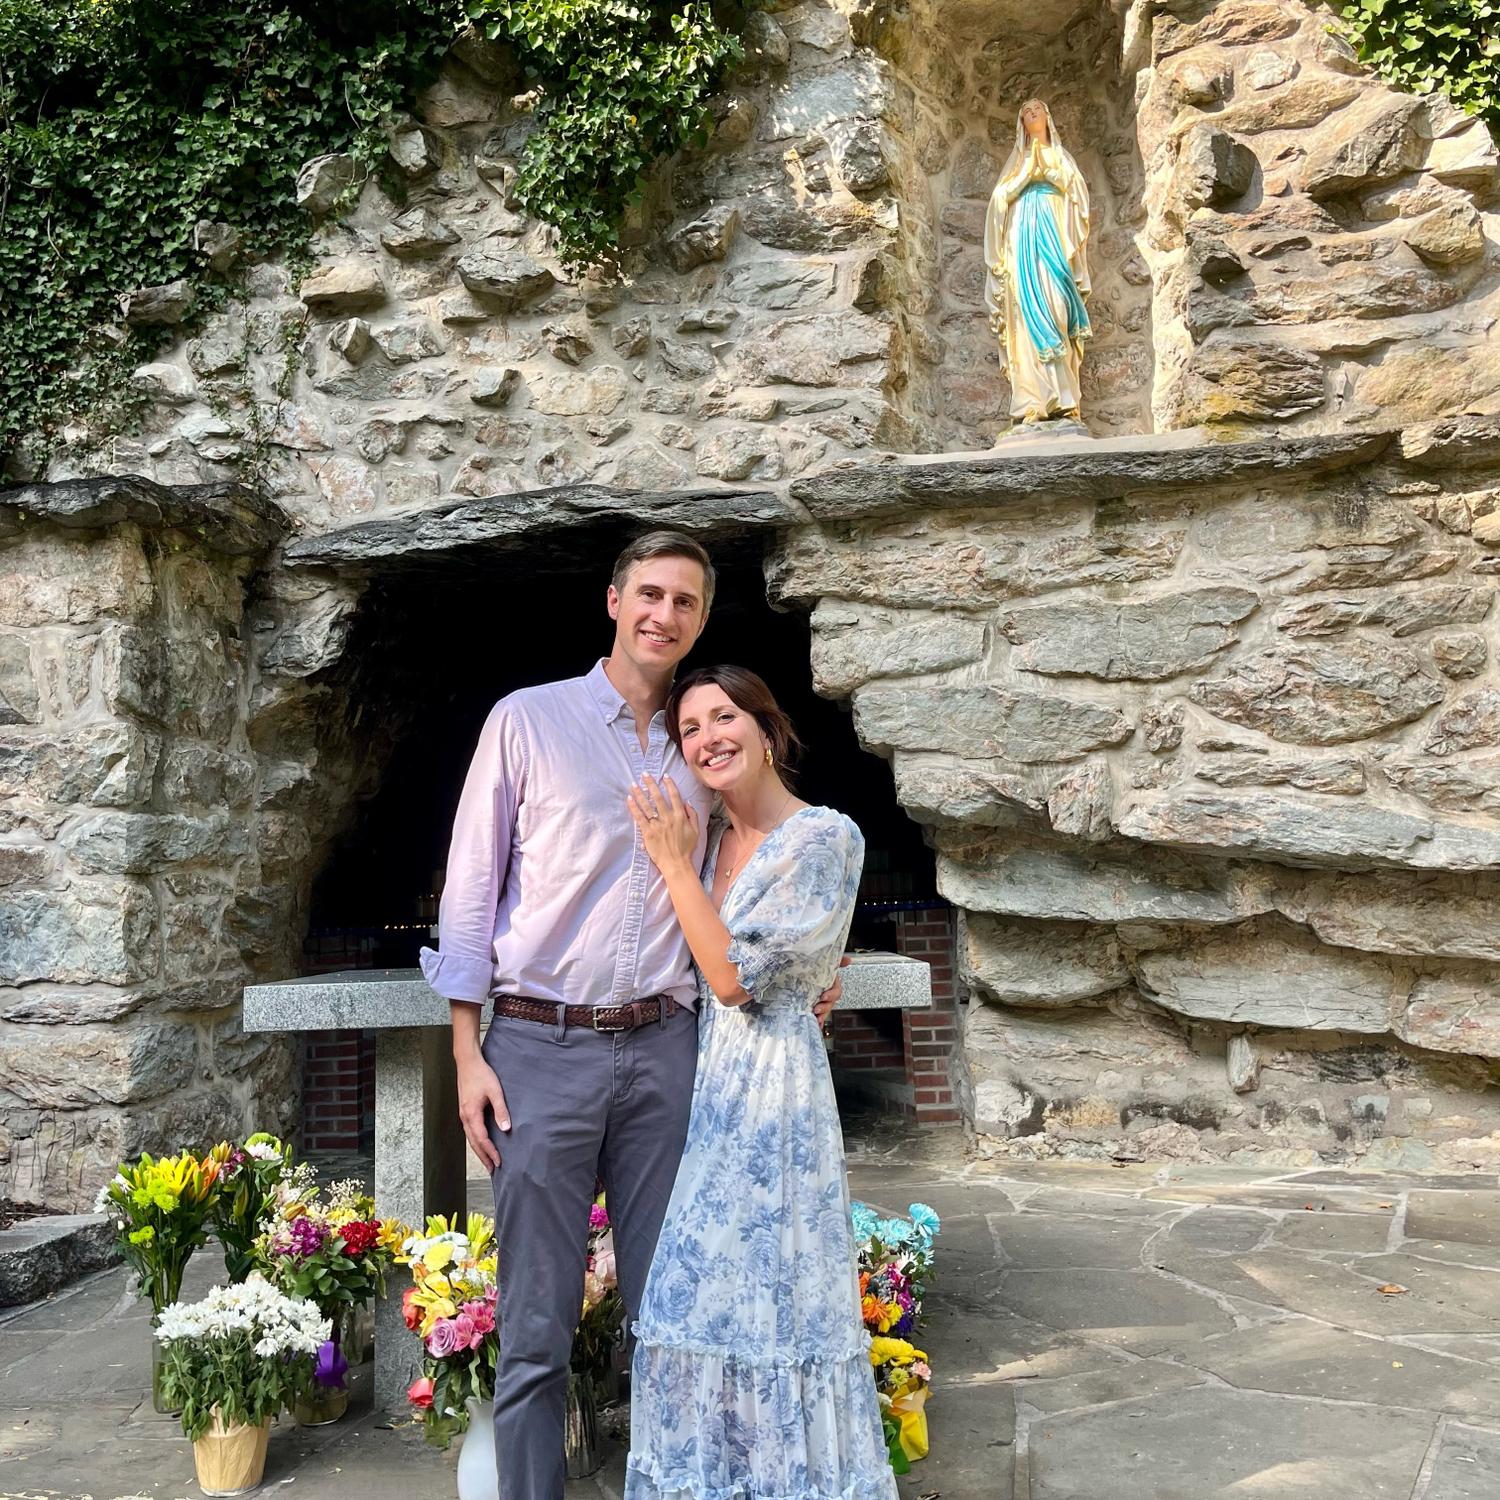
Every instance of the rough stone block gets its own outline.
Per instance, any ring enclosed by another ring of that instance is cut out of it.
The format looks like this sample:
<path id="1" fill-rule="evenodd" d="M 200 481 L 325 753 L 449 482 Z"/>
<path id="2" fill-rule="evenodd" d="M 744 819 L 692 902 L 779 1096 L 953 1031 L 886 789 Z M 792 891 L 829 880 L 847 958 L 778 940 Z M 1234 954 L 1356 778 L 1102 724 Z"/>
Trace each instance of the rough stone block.
<path id="1" fill-rule="evenodd" d="M 967 911 L 1080 922 L 1151 922 L 1228 923 L 1268 907 L 1239 888 L 1230 872 L 1169 857 L 1143 859 L 1137 854 L 1031 846 L 1004 832 L 987 833 L 958 829 L 942 829 L 934 836 L 938 853 L 938 887 L 945 897 Z"/>
<path id="2" fill-rule="evenodd" d="M 360 311 L 377 306 L 386 299 L 386 289 L 378 267 L 369 258 L 353 258 L 320 267 L 300 283 L 299 294 L 302 301 L 314 315 L 328 317 Z"/>
<path id="3" fill-rule="evenodd" d="M 1253 151 L 1225 131 L 1209 125 L 1196 125 L 1181 138 L 1174 178 L 1175 192 L 1187 211 L 1206 206 L 1220 206 L 1242 196 L 1250 189 L 1258 163 Z"/>
<path id="4" fill-rule="evenodd" d="M 92 624 L 104 617 L 133 617 L 146 613 L 154 604 L 154 590 L 148 565 L 138 539 L 126 533 L 89 541 L 60 538 L 26 537 L 0 551 L 0 625 L 24 626 L 55 623 Z"/>
<path id="5" fill-rule="evenodd" d="M 1193 701 L 1222 719 L 1256 729 L 1293 744 L 1331 745 L 1362 739 L 1419 718 L 1444 698 L 1443 686 L 1412 651 L 1399 645 L 1352 639 L 1336 647 L 1293 645 L 1272 647 L 1233 663 L 1221 677 L 1196 681 L 1188 692 Z M 1496 708 L 1497 733 L 1500 729 L 1500 708 Z"/>
<path id="6" fill-rule="evenodd" d="M 940 751 L 971 757 L 995 756 L 1025 763 L 1070 761 L 1095 750 L 1123 743 L 1133 731 L 1129 720 L 1115 708 L 1047 694 L 1009 691 L 995 686 L 954 686 L 948 687 L 864 687 L 855 696 L 855 725 L 862 742 L 871 748 Z"/>
<path id="7" fill-rule="evenodd" d="M 1094 1000 L 1130 982 L 1131 977 L 1113 930 L 1086 924 L 1005 920 L 981 913 L 967 916 L 962 923 L 961 971 L 965 984 L 991 1002 L 1022 1007 L 1071 1006 Z"/>
<path id="8" fill-rule="evenodd" d="M 1179 946 L 1136 954 L 1133 967 L 1147 995 L 1180 1014 L 1206 1019 L 1291 1029 L 1383 1033 L 1391 1030 L 1394 980 L 1389 964 L 1376 958 L 1321 946 L 1289 927 L 1252 923 L 1233 930 L 1188 936 Z"/>
<path id="9" fill-rule="evenodd" d="M 1025 670 L 1054 675 L 1085 675 L 1107 680 L 1162 680 L 1205 665 L 1239 638 L 1235 626 L 1258 608 L 1260 596 L 1246 589 L 1219 586 L 1168 594 L 1137 603 L 1096 603 L 1062 604 L 1004 612 L 997 620 L 997 629 L 1016 647 L 1011 660 Z"/>
<path id="10" fill-rule="evenodd" d="M 1316 199 L 1332 197 L 1388 181 L 1420 165 L 1424 150 L 1418 131 L 1421 100 L 1381 90 L 1350 106 L 1325 125 L 1302 161 L 1298 176 L 1303 190 Z"/>
<path id="11" fill-rule="evenodd" d="M 1235 852 L 1314 865 L 1345 865 L 1351 868 L 1390 866 L 1432 870 L 1481 871 L 1500 869 L 1500 831 L 1443 823 L 1366 802 L 1334 806 L 1317 804 L 1291 796 L 1257 795 L 1235 798 L 1197 792 L 1175 791 L 1156 795 L 1144 793 L 1115 822 L 1120 834 L 1147 842 L 1199 851 Z"/>
<path id="12" fill-rule="evenodd" d="M 499 310 L 512 311 L 525 307 L 547 293 L 556 282 L 552 271 L 521 250 L 507 247 L 495 241 L 488 241 L 467 251 L 457 264 L 459 276 L 470 292 L 490 299 Z"/>
<path id="13" fill-rule="evenodd" d="M 155 973 L 156 956 L 152 948 L 156 930 L 156 907 L 150 892 L 134 882 L 75 880 L 66 893 L 21 890 L 11 892 L 0 906 L 0 984 L 24 984 L 39 980 L 60 983 L 132 984 Z M 63 1107 L 75 1107 L 62 1100 L 57 1101 Z"/>
<path id="14" fill-rule="evenodd" d="M 821 600 L 813 614 L 812 664 L 815 690 L 825 697 L 845 697 L 874 678 L 906 677 L 960 666 L 977 659 L 983 647 L 984 627 L 980 621 L 956 614 L 875 609 L 832 599 Z"/>
<path id="15" fill-rule="evenodd" d="M 783 384 L 807 386 L 879 386 L 887 377 L 894 333 L 891 323 L 852 310 L 779 320 L 751 331 L 735 350 L 732 362 L 735 379 L 752 386 Z"/>
<path id="16" fill-rule="evenodd" d="M 64 805 L 78 803 L 106 807 L 129 807 L 143 803 L 149 794 L 160 745 L 155 737 L 124 723 L 104 723 L 80 729 L 61 737 L 23 728 L 0 729 L 0 796 L 18 796 L 28 801 Z"/>

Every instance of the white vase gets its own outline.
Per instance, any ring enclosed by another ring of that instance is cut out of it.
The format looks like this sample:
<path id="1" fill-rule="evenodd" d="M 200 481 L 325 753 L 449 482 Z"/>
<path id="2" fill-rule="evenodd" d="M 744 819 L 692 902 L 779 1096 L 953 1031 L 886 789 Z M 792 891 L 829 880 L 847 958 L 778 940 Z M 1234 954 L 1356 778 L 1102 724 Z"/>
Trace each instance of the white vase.
<path id="1" fill-rule="evenodd" d="M 494 1440 L 494 1401 L 469 1397 L 466 1403 L 470 1419 L 468 1428 L 462 1439 L 457 1468 L 457 1486 L 458 1500 L 495 1500 L 498 1489 L 497 1467 Z"/>

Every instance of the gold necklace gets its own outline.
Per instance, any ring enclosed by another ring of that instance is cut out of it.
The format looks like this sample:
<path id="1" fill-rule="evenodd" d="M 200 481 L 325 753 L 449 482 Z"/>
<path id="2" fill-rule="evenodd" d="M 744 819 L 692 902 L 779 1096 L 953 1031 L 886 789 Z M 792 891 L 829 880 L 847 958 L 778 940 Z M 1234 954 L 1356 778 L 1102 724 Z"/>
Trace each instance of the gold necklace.
<path id="1" fill-rule="evenodd" d="M 782 821 L 782 815 L 793 799 L 793 794 L 789 792 L 770 828 L 744 853 L 738 861 L 721 874 L 727 888 L 732 882 L 738 872 L 769 835 Z M 722 858 L 722 838 L 719 852 Z M 736 832 L 731 824 L 729 832 Z"/>

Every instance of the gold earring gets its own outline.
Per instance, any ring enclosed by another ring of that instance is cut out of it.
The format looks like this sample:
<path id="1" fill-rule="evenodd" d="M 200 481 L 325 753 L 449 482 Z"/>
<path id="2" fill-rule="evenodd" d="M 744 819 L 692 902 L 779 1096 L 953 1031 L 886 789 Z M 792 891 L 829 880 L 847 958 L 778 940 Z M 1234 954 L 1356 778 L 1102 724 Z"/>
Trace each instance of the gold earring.
<path id="1" fill-rule="evenodd" d="M 765 763 L 768 768 L 771 768 L 775 765 L 771 748 L 768 744 L 765 750 Z"/>

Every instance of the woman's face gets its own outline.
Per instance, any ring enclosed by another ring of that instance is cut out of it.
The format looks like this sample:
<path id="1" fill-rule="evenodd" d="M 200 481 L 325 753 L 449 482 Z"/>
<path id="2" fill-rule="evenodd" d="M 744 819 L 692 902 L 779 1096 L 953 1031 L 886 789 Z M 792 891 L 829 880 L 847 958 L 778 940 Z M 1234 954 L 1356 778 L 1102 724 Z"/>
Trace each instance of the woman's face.
<path id="1" fill-rule="evenodd" d="M 1028 140 L 1038 140 L 1045 144 L 1049 143 L 1049 135 L 1046 109 L 1038 105 L 1032 104 L 1024 108 L 1022 114 L 1022 125 Z"/>
<path id="2" fill-rule="evenodd" d="M 723 688 L 712 682 L 690 689 L 679 706 L 678 723 L 682 754 L 699 782 L 720 793 L 743 787 L 767 772 L 765 753 L 768 743 L 755 718 L 733 702 Z"/>

